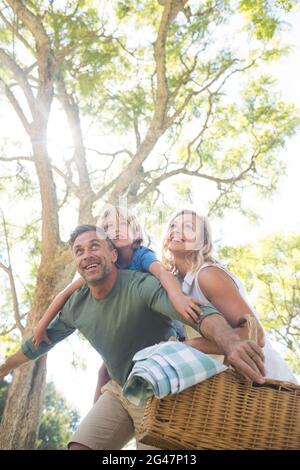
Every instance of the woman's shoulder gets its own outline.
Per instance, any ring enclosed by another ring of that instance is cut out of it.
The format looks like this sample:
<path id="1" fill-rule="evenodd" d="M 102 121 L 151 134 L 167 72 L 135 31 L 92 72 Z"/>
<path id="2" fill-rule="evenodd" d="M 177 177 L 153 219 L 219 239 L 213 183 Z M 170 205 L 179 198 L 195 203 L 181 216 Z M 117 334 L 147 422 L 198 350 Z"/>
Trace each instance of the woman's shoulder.
<path id="1" fill-rule="evenodd" d="M 234 275 L 226 268 L 221 264 L 217 262 L 210 262 L 208 263 L 204 263 L 201 267 L 197 272 L 198 282 L 205 283 L 218 280 L 229 279 L 233 280 L 236 284 L 236 279 Z"/>

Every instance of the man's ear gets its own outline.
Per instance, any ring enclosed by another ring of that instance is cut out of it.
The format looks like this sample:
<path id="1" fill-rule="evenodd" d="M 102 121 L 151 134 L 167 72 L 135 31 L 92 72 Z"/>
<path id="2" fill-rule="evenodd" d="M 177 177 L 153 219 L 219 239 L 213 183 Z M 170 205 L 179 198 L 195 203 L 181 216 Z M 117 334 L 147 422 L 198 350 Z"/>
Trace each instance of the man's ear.
<path id="1" fill-rule="evenodd" d="M 117 262 L 118 254 L 117 249 L 113 249 L 112 252 L 112 260 L 114 264 Z"/>

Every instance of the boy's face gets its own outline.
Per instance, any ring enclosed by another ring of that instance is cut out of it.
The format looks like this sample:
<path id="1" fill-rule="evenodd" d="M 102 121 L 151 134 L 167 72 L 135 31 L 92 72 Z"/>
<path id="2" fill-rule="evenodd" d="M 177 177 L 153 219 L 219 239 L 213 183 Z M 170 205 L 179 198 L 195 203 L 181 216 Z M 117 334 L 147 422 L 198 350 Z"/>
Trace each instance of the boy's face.
<path id="1" fill-rule="evenodd" d="M 88 284 L 94 285 L 103 280 L 111 273 L 117 258 L 117 254 L 116 250 L 112 250 L 105 239 L 101 239 L 95 231 L 87 231 L 78 236 L 75 241 L 72 250 L 76 265 L 78 271 Z"/>
<path id="2" fill-rule="evenodd" d="M 134 235 L 132 229 L 127 220 L 123 216 L 119 216 L 111 214 L 106 219 L 104 229 L 105 231 L 113 242 L 117 249 L 120 248 L 132 245 L 134 241 Z"/>

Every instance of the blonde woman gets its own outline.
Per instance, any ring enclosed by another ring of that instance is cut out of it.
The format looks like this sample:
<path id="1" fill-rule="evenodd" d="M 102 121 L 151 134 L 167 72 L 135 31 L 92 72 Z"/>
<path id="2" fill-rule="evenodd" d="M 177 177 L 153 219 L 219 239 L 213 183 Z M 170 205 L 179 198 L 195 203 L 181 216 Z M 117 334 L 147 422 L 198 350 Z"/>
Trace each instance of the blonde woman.
<path id="1" fill-rule="evenodd" d="M 163 263 L 168 270 L 177 276 L 181 284 L 183 292 L 187 295 L 199 300 L 202 304 L 214 306 L 226 319 L 231 326 L 237 329 L 240 337 L 246 339 L 248 335 L 247 327 L 243 326 L 246 315 L 252 315 L 257 319 L 258 343 L 264 349 L 266 377 L 296 383 L 297 381 L 281 357 L 272 347 L 269 341 L 265 340 L 263 330 L 258 321 L 257 314 L 248 302 L 244 288 L 240 280 L 213 258 L 212 253 L 213 248 L 208 219 L 190 210 L 182 210 L 173 216 L 168 224 L 166 234 L 163 241 L 162 255 Z M 187 332 L 187 341 L 190 345 L 210 354 L 219 354 L 216 346 L 207 342 L 204 338 L 196 337 L 194 330 L 186 326 Z M 244 358 L 250 365 L 251 358 Z M 219 361 L 225 358 L 219 356 Z"/>

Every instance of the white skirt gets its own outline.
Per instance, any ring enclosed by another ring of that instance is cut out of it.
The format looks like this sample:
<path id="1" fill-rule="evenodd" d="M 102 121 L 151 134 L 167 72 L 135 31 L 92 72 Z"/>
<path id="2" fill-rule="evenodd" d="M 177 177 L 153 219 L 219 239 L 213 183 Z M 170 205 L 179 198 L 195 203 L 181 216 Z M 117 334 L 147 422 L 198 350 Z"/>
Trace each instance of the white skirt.
<path id="1" fill-rule="evenodd" d="M 290 382 L 298 385 L 298 382 L 296 378 L 293 374 L 284 360 L 280 355 L 273 347 L 267 338 L 263 351 L 265 355 L 266 378 L 274 379 L 277 380 Z"/>

